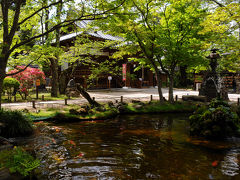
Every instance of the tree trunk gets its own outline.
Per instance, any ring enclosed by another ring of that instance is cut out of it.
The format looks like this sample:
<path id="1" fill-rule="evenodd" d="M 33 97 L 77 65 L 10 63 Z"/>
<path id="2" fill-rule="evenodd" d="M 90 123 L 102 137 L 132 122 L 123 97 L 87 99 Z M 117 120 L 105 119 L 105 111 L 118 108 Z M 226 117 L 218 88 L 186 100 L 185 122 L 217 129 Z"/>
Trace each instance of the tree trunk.
<path id="1" fill-rule="evenodd" d="M 187 87 L 187 73 L 186 72 L 187 66 L 186 65 L 184 66 L 180 66 L 180 85 L 183 87 Z"/>
<path id="2" fill-rule="evenodd" d="M 162 93 L 162 84 L 160 70 L 159 72 L 158 68 L 155 68 L 155 72 L 157 76 L 157 84 L 158 88 L 159 100 L 160 102 L 164 102 L 165 100 Z"/>
<path id="3" fill-rule="evenodd" d="M 57 87 L 59 87 L 58 83 L 59 85 L 58 80 L 58 63 L 56 59 L 50 59 L 51 65 L 51 70 L 52 74 L 51 85 L 52 85 L 51 94 L 52 97 L 58 97 L 59 92 L 59 88 Z"/>
<path id="4" fill-rule="evenodd" d="M 51 96 L 54 97 L 58 97 L 59 93 L 59 85 L 58 70 L 59 54 L 58 50 L 55 55 L 56 59 L 51 59 L 52 76 L 52 87 Z M 60 28 L 57 28 L 56 31 L 56 47 L 59 48 L 60 48 Z M 60 17 L 62 9 L 62 3 L 60 3 L 57 8 L 57 20 L 61 22 Z"/>
<path id="5" fill-rule="evenodd" d="M 45 31 L 48 31 L 50 29 L 48 28 L 49 22 L 49 11 L 47 8 L 45 11 Z M 44 0 L 43 3 L 44 6 L 48 6 L 48 0 Z M 47 42 L 49 34 L 46 34 L 45 39 Z"/>
<path id="6" fill-rule="evenodd" d="M 77 89 L 84 98 L 88 101 L 91 106 L 97 107 L 101 106 L 101 105 L 91 98 L 89 94 L 84 90 L 85 89 L 81 87 L 80 84 L 77 83 L 76 85 Z"/>
<path id="7" fill-rule="evenodd" d="M 174 75 L 172 72 L 169 77 L 169 94 L 168 101 L 171 103 L 175 102 L 174 101 L 173 95 L 173 91 L 174 77 L 173 79 Z"/>
<path id="8" fill-rule="evenodd" d="M 3 78 L 2 74 L 0 74 L 0 110 L 1 108 L 2 96 L 3 88 L 3 84 L 4 76 Z"/>
<path id="9" fill-rule="evenodd" d="M 59 77 L 59 90 L 60 94 L 65 94 L 67 86 L 67 81 L 68 83 L 69 79 L 67 75 L 67 70 L 63 70 L 65 71 L 62 71 Z"/>
<path id="10" fill-rule="evenodd" d="M 1 108 L 2 97 L 3 87 L 3 81 L 6 75 L 6 64 L 8 63 L 5 63 L 6 61 L 4 58 L 3 52 L 2 54 L 0 54 L 1 57 L 2 55 L 2 59 L 0 56 L 0 110 Z"/>

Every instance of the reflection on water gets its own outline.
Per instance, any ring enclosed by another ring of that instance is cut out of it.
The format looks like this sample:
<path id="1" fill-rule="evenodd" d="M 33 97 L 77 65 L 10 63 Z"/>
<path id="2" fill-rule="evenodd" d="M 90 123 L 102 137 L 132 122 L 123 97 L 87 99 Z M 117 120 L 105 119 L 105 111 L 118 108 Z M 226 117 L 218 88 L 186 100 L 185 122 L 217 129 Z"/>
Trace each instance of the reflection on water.
<path id="1" fill-rule="evenodd" d="M 238 157 L 240 154 L 240 149 L 232 149 L 228 151 L 225 156 L 224 159 L 221 164 L 221 169 L 223 174 L 230 176 L 234 176 L 238 174 L 239 170 Z"/>
<path id="2" fill-rule="evenodd" d="M 240 146 L 240 141 L 212 142 L 194 138 L 189 138 L 188 133 L 188 127 L 187 116 L 166 114 L 164 115 L 141 115 L 121 116 L 113 120 L 108 121 L 88 122 L 75 123 L 50 126 L 57 131 L 51 134 L 51 141 L 48 146 L 42 149 L 44 155 L 40 158 L 48 167 L 48 178 L 57 179 L 232 179 L 236 179 L 240 178 L 239 172 Z M 59 168 L 62 173 L 59 177 Z M 41 154 L 38 150 L 38 156 Z M 47 160 L 51 157 L 51 161 Z M 40 141 L 39 144 L 44 144 Z"/>

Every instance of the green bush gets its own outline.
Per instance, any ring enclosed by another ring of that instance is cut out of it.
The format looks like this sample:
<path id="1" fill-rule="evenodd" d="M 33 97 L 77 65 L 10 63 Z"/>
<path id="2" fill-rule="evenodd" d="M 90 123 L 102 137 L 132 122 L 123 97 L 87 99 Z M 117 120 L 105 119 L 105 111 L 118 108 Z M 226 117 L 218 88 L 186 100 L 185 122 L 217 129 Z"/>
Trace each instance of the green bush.
<path id="1" fill-rule="evenodd" d="M 210 106 L 205 106 L 201 107 L 191 116 L 190 117 L 190 134 L 193 135 L 200 136 L 208 138 L 212 138 L 217 139 L 232 135 L 236 133 L 238 129 L 239 123 L 237 114 L 231 110 L 231 108 L 228 104 L 228 103 L 221 100 L 219 100 L 213 99 L 209 105 Z"/>
<path id="2" fill-rule="evenodd" d="M 11 100 L 12 95 L 16 93 L 20 86 L 20 85 L 19 81 L 14 78 L 5 78 L 3 82 L 3 90 L 5 90 L 7 92 L 8 96 L 8 100 L 12 101 Z"/>
<path id="3" fill-rule="evenodd" d="M 28 153 L 21 148 L 17 147 L 13 148 L 15 149 L 9 150 L 4 150 L 0 152 L 0 168 L 8 168 L 10 172 L 11 173 L 15 173 L 17 172 L 24 176 L 26 176 L 31 175 L 32 171 L 40 165 L 40 161 L 36 159 Z"/>
<path id="4" fill-rule="evenodd" d="M 13 137 L 24 136 L 32 134 L 33 130 L 32 124 L 29 119 L 26 118 L 21 112 L 17 111 L 10 111 L 1 109 L 0 112 L 0 124 L 1 122 L 2 126 L 0 126 L 0 136 L 7 137 Z"/>

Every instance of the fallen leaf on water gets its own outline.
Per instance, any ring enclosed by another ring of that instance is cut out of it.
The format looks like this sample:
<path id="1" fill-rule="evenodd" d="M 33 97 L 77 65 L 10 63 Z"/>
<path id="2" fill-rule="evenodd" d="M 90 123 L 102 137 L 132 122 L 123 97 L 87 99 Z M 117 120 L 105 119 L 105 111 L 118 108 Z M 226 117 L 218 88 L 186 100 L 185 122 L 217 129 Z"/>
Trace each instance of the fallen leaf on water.
<path id="1" fill-rule="evenodd" d="M 40 122 L 35 122 L 35 124 L 42 124 L 44 122 L 42 121 L 38 121 Z"/>
<path id="2" fill-rule="evenodd" d="M 69 139 L 69 144 L 71 144 L 75 146 L 76 146 L 76 143 L 74 141 L 70 140 Z"/>
<path id="3" fill-rule="evenodd" d="M 56 140 L 53 138 L 52 137 L 52 141 L 55 145 L 56 144 Z"/>
<path id="4" fill-rule="evenodd" d="M 216 160 L 212 162 L 212 166 L 215 167 L 218 165 L 218 161 Z"/>
<path id="5" fill-rule="evenodd" d="M 62 162 L 62 158 L 61 160 L 57 154 L 53 154 L 53 156 L 52 156 L 55 161 L 57 161 L 57 163 L 61 163 Z"/>
<path id="6" fill-rule="evenodd" d="M 83 153 L 79 153 L 77 156 L 77 157 L 81 157 L 80 158 L 84 156 L 84 154 Z"/>
<path id="7" fill-rule="evenodd" d="M 84 132 L 79 132 L 83 135 L 86 135 L 86 133 Z"/>

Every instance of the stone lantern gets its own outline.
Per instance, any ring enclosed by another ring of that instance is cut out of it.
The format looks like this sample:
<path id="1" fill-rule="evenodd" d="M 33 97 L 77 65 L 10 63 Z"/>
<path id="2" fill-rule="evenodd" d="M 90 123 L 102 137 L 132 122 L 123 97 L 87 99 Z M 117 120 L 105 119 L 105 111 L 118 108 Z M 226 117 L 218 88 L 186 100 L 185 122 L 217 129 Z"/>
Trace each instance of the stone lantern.
<path id="1" fill-rule="evenodd" d="M 211 99 L 216 98 L 221 98 L 224 100 L 228 100 L 228 95 L 227 90 L 224 85 L 222 78 L 218 74 L 216 71 L 218 64 L 217 60 L 221 58 L 219 54 L 217 52 L 218 49 L 211 49 L 211 52 L 209 56 L 206 57 L 210 60 L 209 64 L 211 68 L 211 71 L 206 72 L 203 78 L 203 82 L 201 87 L 199 90 L 199 95 L 204 96 L 206 96 L 208 101 L 211 101 Z"/>

